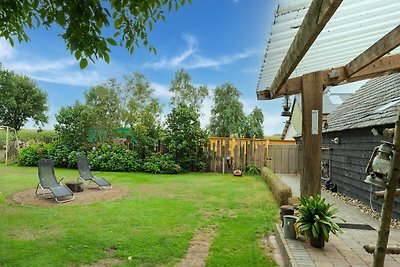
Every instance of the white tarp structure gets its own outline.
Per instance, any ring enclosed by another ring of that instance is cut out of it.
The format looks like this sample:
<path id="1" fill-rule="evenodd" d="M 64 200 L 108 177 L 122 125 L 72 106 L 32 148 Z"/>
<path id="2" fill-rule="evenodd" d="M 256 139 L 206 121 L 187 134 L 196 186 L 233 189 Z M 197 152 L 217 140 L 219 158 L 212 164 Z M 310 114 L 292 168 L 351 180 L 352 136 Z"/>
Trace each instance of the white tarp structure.
<path id="1" fill-rule="evenodd" d="M 400 24 L 400 0 L 344 0 L 317 38 L 316 40 L 292 74 L 290 78 L 300 76 L 304 74 L 316 71 L 328 69 L 345 65 L 368 48 L 386 34 Z M 257 91 L 268 89 L 272 82 L 310 6 L 311 0 L 278 0 L 278 5 L 275 12 L 275 16 L 270 36 L 267 45 L 263 64 L 262 64 L 257 87 Z M 400 53 L 399 49 L 391 51 L 391 54 Z"/>

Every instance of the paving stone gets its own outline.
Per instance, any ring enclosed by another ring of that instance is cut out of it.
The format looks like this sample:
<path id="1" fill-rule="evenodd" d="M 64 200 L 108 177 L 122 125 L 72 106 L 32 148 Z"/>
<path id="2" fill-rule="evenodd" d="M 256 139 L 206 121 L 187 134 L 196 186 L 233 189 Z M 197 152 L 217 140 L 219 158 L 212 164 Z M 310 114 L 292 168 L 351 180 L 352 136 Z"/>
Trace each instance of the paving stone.
<path id="1" fill-rule="evenodd" d="M 332 262 L 326 261 L 316 261 L 314 262 L 316 266 L 321 267 L 332 267 L 334 266 Z"/>

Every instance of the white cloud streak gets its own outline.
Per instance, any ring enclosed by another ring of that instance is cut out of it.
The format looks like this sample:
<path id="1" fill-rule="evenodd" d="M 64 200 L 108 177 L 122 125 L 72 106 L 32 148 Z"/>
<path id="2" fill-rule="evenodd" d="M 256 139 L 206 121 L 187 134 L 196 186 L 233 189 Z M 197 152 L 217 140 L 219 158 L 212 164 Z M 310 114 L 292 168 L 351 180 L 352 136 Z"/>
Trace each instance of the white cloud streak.
<path id="1" fill-rule="evenodd" d="M 162 57 L 159 61 L 147 63 L 143 64 L 145 68 L 150 68 L 155 70 L 164 69 L 171 69 L 182 68 L 189 69 L 208 68 L 212 68 L 217 69 L 222 66 L 227 65 L 236 61 L 243 59 L 248 58 L 257 54 L 258 52 L 250 50 L 230 55 L 226 55 L 215 58 L 206 57 L 199 54 L 198 49 L 199 44 L 196 38 L 192 35 L 186 35 L 182 36 L 187 45 L 187 48 L 179 54 L 171 57 Z"/>
<path id="2" fill-rule="evenodd" d="M 0 60 L 7 59 L 7 58 L 11 58 L 14 54 L 14 50 L 12 46 L 4 39 L 0 39 Z"/>
<path id="3" fill-rule="evenodd" d="M 151 85 L 155 90 L 155 95 L 158 97 L 168 97 L 168 98 L 173 96 L 173 93 L 169 91 L 169 87 L 165 85 L 153 82 Z"/>

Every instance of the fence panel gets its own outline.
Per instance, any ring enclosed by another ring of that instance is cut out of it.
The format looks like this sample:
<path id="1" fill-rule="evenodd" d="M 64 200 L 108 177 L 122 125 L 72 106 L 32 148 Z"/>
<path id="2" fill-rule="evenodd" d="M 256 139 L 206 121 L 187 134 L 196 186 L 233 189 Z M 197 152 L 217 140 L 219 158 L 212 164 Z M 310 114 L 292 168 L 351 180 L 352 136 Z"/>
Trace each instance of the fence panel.
<path id="1" fill-rule="evenodd" d="M 210 138 L 210 144 L 206 149 L 208 153 L 207 168 L 208 171 L 220 173 L 229 173 L 236 169 L 244 170 L 251 165 L 255 165 L 260 168 L 266 166 L 269 145 L 292 144 L 296 143 L 293 141 L 279 140 L 257 139 L 233 138 Z"/>
<path id="2" fill-rule="evenodd" d="M 268 145 L 268 154 L 267 167 L 274 171 L 275 173 L 290 174 L 296 174 L 300 172 L 301 165 L 300 158 L 300 145 L 296 145 L 290 144 L 292 145 Z"/>

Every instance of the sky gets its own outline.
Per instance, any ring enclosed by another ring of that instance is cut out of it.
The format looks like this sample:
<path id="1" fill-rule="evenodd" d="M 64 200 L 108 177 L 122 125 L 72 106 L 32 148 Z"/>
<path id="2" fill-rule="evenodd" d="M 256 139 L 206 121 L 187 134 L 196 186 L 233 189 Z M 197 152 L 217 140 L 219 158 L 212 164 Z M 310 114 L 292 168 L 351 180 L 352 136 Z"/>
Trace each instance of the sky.
<path id="1" fill-rule="evenodd" d="M 209 122 L 212 105 L 212 92 L 214 88 L 227 82 L 231 83 L 240 91 L 245 113 L 249 113 L 257 106 L 262 109 L 264 116 L 264 135 L 281 134 L 284 124 L 285 118 L 280 116 L 282 100 L 259 101 L 256 97 L 256 87 L 260 69 L 273 20 L 273 16 L 276 5 L 275 1 L 257 0 L 193 0 L 192 5 L 188 4 L 178 10 L 166 14 L 166 22 L 158 21 L 149 35 L 149 40 L 157 50 L 157 54 L 150 53 L 147 48 L 140 47 L 131 55 L 122 47 L 111 47 L 110 64 L 100 61 L 91 64 L 84 70 L 80 69 L 78 61 L 67 51 L 63 39 L 58 36 L 61 32 L 59 28 L 28 30 L 28 34 L 31 40 L 29 43 L 16 43 L 12 48 L 5 40 L 0 38 L 0 61 L 5 68 L 13 70 L 17 73 L 29 76 L 48 94 L 49 122 L 43 129 L 52 129 L 56 122 L 55 117 L 61 107 L 73 105 L 77 99 L 84 103 L 84 92 L 94 86 L 102 83 L 111 78 L 122 80 L 123 76 L 139 72 L 144 74 L 155 90 L 155 96 L 164 104 L 163 115 L 169 114 L 168 104 L 171 94 L 168 90 L 177 70 L 183 68 L 191 75 L 193 85 L 208 85 L 211 97 L 205 100 L 202 109 L 201 125 L 206 126 Z M 32 123 L 28 123 L 24 128 L 36 128 Z"/>

